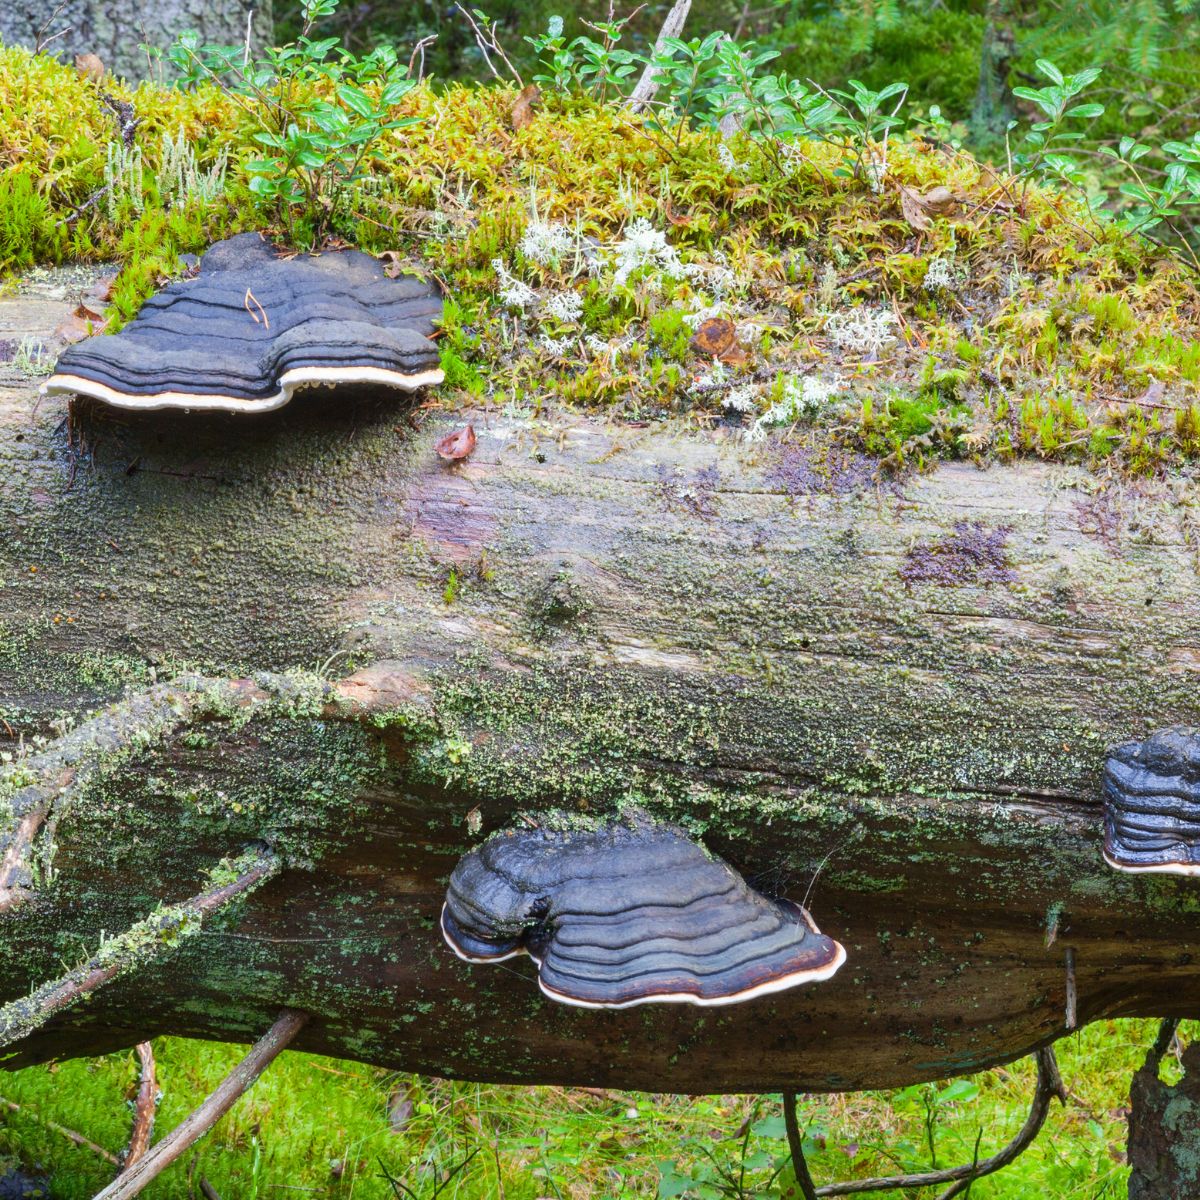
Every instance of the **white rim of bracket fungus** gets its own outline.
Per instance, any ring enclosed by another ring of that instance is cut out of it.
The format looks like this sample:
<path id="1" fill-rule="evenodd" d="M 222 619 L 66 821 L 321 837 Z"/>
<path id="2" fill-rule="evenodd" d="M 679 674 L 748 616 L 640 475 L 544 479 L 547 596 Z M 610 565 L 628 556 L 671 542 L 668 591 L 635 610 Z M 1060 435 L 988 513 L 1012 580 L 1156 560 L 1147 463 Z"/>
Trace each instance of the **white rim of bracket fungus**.
<path id="1" fill-rule="evenodd" d="M 444 939 L 457 957 L 469 963 L 476 964 L 488 964 L 502 962 L 525 954 L 532 958 L 524 947 L 520 947 L 505 953 L 487 957 L 467 955 L 453 939 L 445 924 L 448 905 L 443 903 L 439 923 Z M 540 964 L 540 960 L 535 959 L 535 963 Z"/>
<path id="2" fill-rule="evenodd" d="M 538 988 L 549 998 L 570 1006 L 588 1009 L 626 1009 L 650 1003 L 690 1004 L 701 1007 L 727 1006 L 808 983 L 822 982 L 832 977 L 846 961 L 846 951 L 838 941 L 829 938 L 836 950 L 833 960 L 820 967 L 794 972 L 728 995 L 707 998 L 688 992 L 650 994 L 627 1001 L 610 1003 L 583 1000 L 550 987 L 538 976 Z M 458 958 L 469 963 L 483 965 L 502 962 L 523 955 L 528 956 L 539 968 L 542 961 L 522 946 L 503 954 L 486 957 L 467 955 L 454 940 L 445 924 L 448 905 L 443 903 L 439 923 L 444 940 Z M 822 936 L 804 909 L 800 909 L 810 929 L 818 936 Z"/>
<path id="3" fill-rule="evenodd" d="M 1105 862 L 1114 869 L 1121 872 L 1140 874 L 1144 873 L 1165 874 L 1186 877 L 1200 877 L 1200 864 L 1175 862 L 1132 866 L 1120 863 L 1113 859 L 1105 848 L 1102 852 Z"/>
<path id="4" fill-rule="evenodd" d="M 841 944 L 830 939 L 837 950 L 835 956 L 828 964 L 818 968 L 795 972 L 729 995 L 707 998 L 686 992 L 653 994 L 618 1003 L 584 1001 L 548 987 L 539 976 L 538 983 L 542 992 L 556 1001 L 572 1006 L 591 1009 L 626 1009 L 649 1003 L 675 1003 L 706 1007 L 727 1006 L 785 990 L 806 983 L 816 983 L 830 979 L 846 961 L 846 951 Z"/>
<path id="5" fill-rule="evenodd" d="M 439 368 L 415 374 L 406 374 L 384 368 L 367 366 L 345 368 L 307 366 L 286 371 L 280 378 L 280 391 L 274 395 L 254 399 L 225 395 L 167 391 L 142 395 L 119 391 L 103 383 L 72 374 L 54 374 L 39 388 L 42 395 L 65 394 L 85 395 L 123 409 L 148 411 L 170 409 L 188 409 L 237 413 L 256 413 L 274 411 L 286 405 L 297 391 L 309 385 L 332 384 L 376 383 L 408 391 L 441 384 L 444 379 L 444 372 Z"/>

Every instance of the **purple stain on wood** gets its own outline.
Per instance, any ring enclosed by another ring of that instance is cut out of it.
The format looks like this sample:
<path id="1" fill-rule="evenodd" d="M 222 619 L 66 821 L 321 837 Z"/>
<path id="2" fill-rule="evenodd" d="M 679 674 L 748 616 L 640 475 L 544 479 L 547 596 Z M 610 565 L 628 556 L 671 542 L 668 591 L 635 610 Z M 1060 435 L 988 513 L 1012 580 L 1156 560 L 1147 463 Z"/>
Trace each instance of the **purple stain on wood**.
<path id="1" fill-rule="evenodd" d="M 782 489 L 791 497 L 826 495 L 838 497 L 847 496 L 868 490 L 874 486 L 878 461 L 864 455 L 830 446 L 822 447 L 818 453 L 805 446 L 788 446 L 767 472 L 767 482 Z"/>
<path id="2" fill-rule="evenodd" d="M 1016 574 L 1008 559 L 1007 541 L 1011 528 L 1007 526 L 989 528 L 980 521 L 956 521 L 953 532 L 934 542 L 917 544 L 908 551 L 906 563 L 900 568 L 900 577 L 907 583 L 933 583 L 949 586 L 1006 583 L 1015 582 Z"/>

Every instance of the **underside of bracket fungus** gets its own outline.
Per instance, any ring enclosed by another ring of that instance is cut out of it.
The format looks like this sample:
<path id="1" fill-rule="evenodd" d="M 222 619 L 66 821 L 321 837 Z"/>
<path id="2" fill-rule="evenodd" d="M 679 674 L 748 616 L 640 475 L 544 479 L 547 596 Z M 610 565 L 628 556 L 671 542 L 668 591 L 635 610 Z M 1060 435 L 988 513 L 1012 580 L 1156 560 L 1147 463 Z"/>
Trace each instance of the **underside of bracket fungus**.
<path id="1" fill-rule="evenodd" d="M 215 244 L 203 256 L 197 276 L 175 281 L 147 300 L 135 320 L 114 336 L 93 336 L 65 350 L 43 392 L 80 394 L 127 409 L 185 409 L 249 413 L 273 410 L 285 405 L 299 387 L 372 384 L 411 390 L 442 382 L 438 349 L 430 339 L 443 305 L 436 286 L 413 277 L 388 278 L 379 260 L 357 250 L 343 250 L 283 259 L 258 234 L 248 233 Z"/>
<path id="2" fill-rule="evenodd" d="M 540 990 L 557 1001 L 588 1008 L 624 1008 L 651 1002 L 679 1002 L 707 1006 L 727 1005 L 833 976 L 846 958 L 841 944 L 821 934 L 806 910 L 790 901 L 769 899 L 752 890 L 735 870 L 712 856 L 677 828 L 656 824 L 640 815 L 591 830 L 523 829 L 498 835 L 460 860 L 452 874 L 442 916 L 443 936 L 459 958 L 486 964 L 527 952 L 538 965 Z"/>
<path id="3" fill-rule="evenodd" d="M 1200 875 L 1200 729 L 1173 727 L 1157 731 L 1145 740 L 1126 742 L 1111 751 L 1106 762 L 1104 781 L 1105 823 L 1105 860 L 1117 870 L 1139 873 L 1152 872 L 1191 876 Z"/>

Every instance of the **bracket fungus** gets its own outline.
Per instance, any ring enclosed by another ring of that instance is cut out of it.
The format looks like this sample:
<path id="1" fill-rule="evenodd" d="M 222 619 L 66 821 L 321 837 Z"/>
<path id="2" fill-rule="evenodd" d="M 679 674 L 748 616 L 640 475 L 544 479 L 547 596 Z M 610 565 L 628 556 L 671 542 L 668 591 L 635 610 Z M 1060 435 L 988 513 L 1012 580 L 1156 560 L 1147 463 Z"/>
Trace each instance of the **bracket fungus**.
<path id="1" fill-rule="evenodd" d="M 1130 741 L 1111 750 L 1106 761 L 1103 781 L 1105 825 L 1104 856 L 1109 865 L 1120 871 L 1139 873 L 1163 873 L 1190 876 L 1200 875 L 1200 728 L 1172 727 L 1157 731 L 1142 741 Z"/>
<path id="2" fill-rule="evenodd" d="M 438 348 L 430 338 L 443 305 L 436 285 L 412 277 L 388 278 L 380 261 L 355 249 L 281 259 L 259 235 L 249 232 L 214 244 L 201 258 L 198 275 L 174 281 L 149 298 L 132 322 L 116 335 L 89 337 L 64 351 L 42 392 L 85 395 L 121 408 L 150 410 L 171 408 L 246 413 L 270 411 L 286 404 L 299 387 L 374 383 L 410 391 L 442 382 Z"/>
<path id="3" fill-rule="evenodd" d="M 638 816 L 590 830 L 525 829 L 499 834 L 462 858 L 452 873 L 440 924 L 447 943 L 459 957 L 474 963 L 496 962 L 527 952 L 538 965 L 539 987 L 551 999 L 586 1008 L 625 1008 L 658 1001 L 722 1006 L 832 977 L 846 959 L 843 947 L 820 932 L 805 909 L 791 901 L 770 899 L 752 890 L 738 873 L 675 828 Z"/>

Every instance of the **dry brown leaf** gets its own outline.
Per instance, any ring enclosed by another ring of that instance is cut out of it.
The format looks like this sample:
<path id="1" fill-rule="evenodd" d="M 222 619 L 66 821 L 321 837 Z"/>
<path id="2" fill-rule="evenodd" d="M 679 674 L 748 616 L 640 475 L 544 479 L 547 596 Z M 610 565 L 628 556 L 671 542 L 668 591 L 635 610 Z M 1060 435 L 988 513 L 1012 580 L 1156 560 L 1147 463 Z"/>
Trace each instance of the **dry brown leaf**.
<path id="1" fill-rule="evenodd" d="M 452 432 L 439 439 L 435 445 L 435 450 L 442 459 L 449 461 L 458 461 L 466 458 L 474 451 L 476 444 L 476 436 L 472 425 L 468 425 L 460 429 Z"/>
<path id="2" fill-rule="evenodd" d="M 390 279 L 395 279 L 405 272 L 405 260 L 401 252 L 394 250 L 386 250 L 378 253 L 376 257 L 386 263 L 384 270 L 385 276 Z"/>
<path id="3" fill-rule="evenodd" d="M 958 203 L 958 199 L 949 188 L 940 185 L 931 189 L 921 197 L 922 203 L 927 211 L 936 215 L 946 215 L 952 212 Z"/>
<path id="4" fill-rule="evenodd" d="M 912 229 L 921 232 L 929 230 L 932 226 L 932 221 L 927 213 L 919 195 L 912 189 L 901 185 L 900 195 L 902 214 Z"/>
<path id="5" fill-rule="evenodd" d="M 103 332 L 106 322 L 100 314 L 80 303 L 55 329 L 55 336 L 69 344 L 79 341 L 89 336 Z"/>
<path id="6" fill-rule="evenodd" d="M 732 321 L 726 318 L 709 318 L 700 324 L 690 341 L 691 347 L 698 353 L 714 357 L 719 357 L 725 354 L 733 347 L 735 339 L 735 327 Z"/>
<path id="7" fill-rule="evenodd" d="M 103 79 L 106 69 L 101 59 L 93 53 L 84 53 L 75 56 L 74 63 L 77 73 L 81 78 L 90 79 L 98 83 Z"/>
<path id="8" fill-rule="evenodd" d="M 668 195 L 665 206 L 665 216 L 670 224 L 677 227 L 689 226 L 692 222 L 692 217 L 685 213 L 677 213 L 674 209 L 669 196 Z"/>
<path id="9" fill-rule="evenodd" d="M 541 99 L 541 89 L 535 84 L 530 84 L 522 89 L 511 111 L 510 117 L 513 130 L 520 130 L 529 126 L 533 121 L 535 116 L 534 107 Z"/>
<path id="10" fill-rule="evenodd" d="M 932 226 L 932 216 L 948 215 L 955 207 L 958 198 L 945 186 L 937 186 L 922 194 L 911 188 L 901 185 L 900 196 L 902 212 L 905 219 L 914 230 L 921 232 L 929 230 Z"/>

